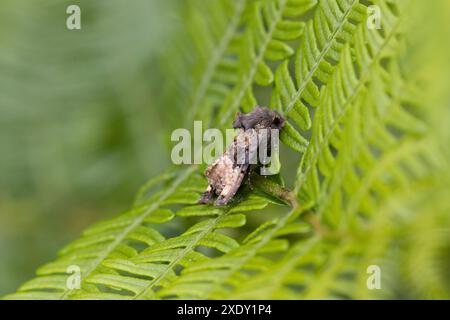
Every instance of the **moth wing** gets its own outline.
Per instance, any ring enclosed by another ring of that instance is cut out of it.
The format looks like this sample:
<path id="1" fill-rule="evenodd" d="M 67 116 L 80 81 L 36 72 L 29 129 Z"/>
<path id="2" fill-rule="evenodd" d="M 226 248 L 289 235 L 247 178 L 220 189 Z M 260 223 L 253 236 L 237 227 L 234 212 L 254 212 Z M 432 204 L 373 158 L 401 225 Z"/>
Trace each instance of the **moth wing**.
<path id="1" fill-rule="evenodd" d="M 225 179 L 225 183 L 221 193 L 215 202 L 215 205 L 219 206 L 221 205 L 225 205 L 231 200 L 238 190 L 242 183 L 244 177 L 247 172 L 249 165 L 244 163 L 243 165 L 239 165 L 234 168 L 232 173 L 228 173 Z"/>

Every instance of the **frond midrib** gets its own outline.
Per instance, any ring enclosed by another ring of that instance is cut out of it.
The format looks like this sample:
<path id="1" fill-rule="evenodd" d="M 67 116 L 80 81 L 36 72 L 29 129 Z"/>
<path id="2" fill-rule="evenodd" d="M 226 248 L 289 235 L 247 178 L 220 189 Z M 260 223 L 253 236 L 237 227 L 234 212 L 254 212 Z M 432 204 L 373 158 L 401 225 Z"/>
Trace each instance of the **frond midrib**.
<path id="1" fill-rule="evenodd" d="M 295 94 L 292 98 L 292 101 L 288 105 L 284 113 L 288 114 L 289 112 L 294 106 L 297 100 L 300 99 L 303 92 L 310 80 L 311 80 L 320 64 L 324 59 L 326 55 L 331 48 L 338 35 L 342 29 L 344 25 L 348 22 L 348 18 L 350 15 L 355 5 L 359 3 L 359 0 L 352 0 L 354 1 L 342 17 L 342 21 L 341 21 L 336 29 L 333 33 L 328 42 L 324 47 L 317 60 L 305 78 L 302 83 L 299 87 Z"/>
<path id="2" fill-rule="evenodd" d="M 374 65 L 379 62 L 381 55 L 384 50 L 388 45 L 390 41 L 395 35 L 400 25 L 402 15 L 400 16 L 395 23 L 395 24 L 377 53 L 373 58 L 370 64 L 361 72 L 361 76 L 358 80 L 358 83 L 355 87 L 352 93 L 349 97 L 344 104 L 342 110 L 338 114 L 335 119 L 333 123 L 328 129 L 324 136 L 323 140 L 318 149 L 303 171 L 302 170 L 300 165 L 298 169 L 299 175 L 296 180 L 296 191 L 302 184 L 307 174 L 315 165 L 322 150 L 327 146 L 330 139 L 334 131 L 339 124 L 341 120 L 348 111 L 357 95 L 363 86 L 367 82 L 370 72 L 369 72 Z M 313 147 L 313 143 L 309 143 L 308 149 Z M 308 154 L 308 150 L 304 153 L 304 154 Z"/>
<path id="3" fill-rule="evenodd" d="M 322 215 L 324 209 L 331 198 L 330 195 L 337 191 L 343 180 L 347 171 L 351 170 L 351 166 L 347 166 L 340 169 L 340 174 L 338 178 L 334 179 L 330 185 L 330 188 L 326 189 L 324 188 L 321 193 L 318 197 L 318 201 L 319 205 L 317 211 L 318 216 Z M 376 127 L 381 123 L 386 123 L 384 122 L 388 117 L 389 112 L 380 118 L 378 122 L 371 123 L 369 127 L 366 126 L 366 136 L 365 140 L 361 143 L 356 143 L 356 148 L 354 147 L 352 154 L 352 158 L 356 158 L 360 154 L 359 152 L 362 148 L 367 140 L 370 140 L 366 137 L 374 137 L 376 133 Z M 387 154 L 383 154 L 383 159 L 376 162 L 376 166 L 380 166 L 385 160 Z M 389 150 L 396 153 L 403 149 L 404 145 L 402 144 L 400 148 L 393 150 Z M 350 216 L 354 211 L 354 209 L 350 210 Z M 367 132 L 371 132 L 371 134 L 367 134 Z M 352 201 L 355 199 L 352 197 Z"/>
<path id="4" fill-rule="evenodd" d="M 229 106 L 225 112 L 219 124 L 220 127 L 224 126 L 228 120 L 232 112 L 236 110 L 244 94 L 248 87 L 252 84 L 254 76 L 257 70 L 259 63 L 263 61 L 265 52 L 272 38 L 274 32 L 278 23 L 283 17 L 283 10 L 286 5 L 288 0 L 282 0 L 282 3 L 281 3 L 275 19 L 271 23 L 268 31 L 265 35 L 264 41 L 260 48 L 257 56 L 253 61 L 250 71 L 246 76 L 245 80 L 240 88 L 238 93 Z"/>
<path id="5" fill-rule="evenodd" d="M 207 227 L 197 234 L 195 238 L 183 249 L 182 253 L 170 262 L 161 274 L 157 277 L 151 280 L 147 286 L 139 293 L 135 295 L 133 299 L 139 299 L 142 297 L 146 298 L 149 297 L 148 293 L 152 290 L 152 296 L 156 293 L 151 289 L 158 285 L 179 262 L 189 253 L 194 250 L 199 241 L 203 238 L 208 234 L 214 231 L 214 228 L 219 220 L 228 214 L 228 212 L 226 212 L 221 215 L 217 215 L 213 220 L 209 221 Z"/>

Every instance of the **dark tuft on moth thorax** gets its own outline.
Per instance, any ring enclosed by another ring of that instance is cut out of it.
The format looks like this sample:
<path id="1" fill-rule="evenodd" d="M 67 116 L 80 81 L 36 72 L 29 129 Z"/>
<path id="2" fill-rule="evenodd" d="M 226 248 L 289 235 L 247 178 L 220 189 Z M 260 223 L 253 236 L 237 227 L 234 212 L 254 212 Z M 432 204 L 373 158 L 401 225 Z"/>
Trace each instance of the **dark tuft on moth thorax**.
<path id="1" fill-rule="evenodd" d="M 235 119 L 233 123 L 233 129 L 241 128 L 245 130 L 252 129 L 259 129 L 263 128 L 268 129 L 281 129 L 284 125 L 285 121 L 283 117 L 276 111 L 270 109 L 266 107 L 256 106 L 252 112 L 245 114 L 238 112 Z"/>

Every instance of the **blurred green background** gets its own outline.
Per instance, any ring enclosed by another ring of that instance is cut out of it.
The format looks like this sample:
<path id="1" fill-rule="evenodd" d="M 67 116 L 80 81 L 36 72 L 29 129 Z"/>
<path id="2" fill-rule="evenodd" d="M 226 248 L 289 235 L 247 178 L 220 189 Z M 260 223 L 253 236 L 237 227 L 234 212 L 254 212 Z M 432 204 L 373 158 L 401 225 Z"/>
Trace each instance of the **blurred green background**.
<path id="1" fill-rule="evenodd" d="M 150 177 L 165 168 L 170 155 L 168 150 L 170 135 L 164 134 L 182 118 L 174 116 L 174 107 L 157 103 L 162 89 L 170 84 L 160 76 L 164 67 L 160 62 L 169 44 L 173 45 L 172 36 L 182 25 L 182 17 L 183 1 L 161 0 L 97 0 L 73 1 L 51 0 L 2 0 L 0 4 L 0 274 L 0 295 L 14 291 L 21 282 L 32 277 L 36 268 L 45 262 L 54 259 L 59 248 L 79 235 L 81 229 L 95 221 L 116 214 L 129 206 L 137 188 Z M 82 30 L 68 30 L 66 26 L 66 7 L 75 3 L 81 7 Z"/>

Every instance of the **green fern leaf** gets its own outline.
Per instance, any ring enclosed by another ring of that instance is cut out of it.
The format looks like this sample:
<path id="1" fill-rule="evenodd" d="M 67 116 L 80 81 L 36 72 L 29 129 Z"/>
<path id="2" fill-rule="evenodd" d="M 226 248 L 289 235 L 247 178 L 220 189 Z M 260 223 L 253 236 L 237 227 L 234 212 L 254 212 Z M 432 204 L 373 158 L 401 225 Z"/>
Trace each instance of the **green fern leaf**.
<path id="1" fill-rule="evenodd" d="M 343 43 L 350 42 L 352 33 L 364 19 L 366 7 L 357 0 L 345 0 L 341 1 L 321 1 L 312 20 L 308 21 L 305 32 L 295 59 L 295 80 L 290 74 L 287 61 L 278 67 L 274 91 L 271 98 L 271 106 L 285 113 L 302 131 L 310 129 L 311 123 L 308 106 L 316 107 L 319 103 L 319 92 L 321 84 L 326 84 L 328 79 L 339 59 L 339 53 L 343 47 Z M 292 140 L 298 140 L 299 133 L 295 131 L 292 126 L 289 131 L 285 131 L 285 136 L 282 136 L 282 141 L 297 151 L 304 152 L 303 148 L 299 148 Z M 296 137 L 298 139 L 289 139 L 288 136 Z"/>
<path id="2" fill-rule="evenodd" d="M 267 64 L 268 61 L 278 61 L 289 57 L 294 53 L 293 49 L 285 42 L 286 34 L 282 31 L 289 27 L 294 30 L 298 37 L 302 34 L 302 23 L 290 23 L 289 17 L 297 17 L 302 15 L 316 5 L 316 0 L 304 0 L 300 1 L 292 0 L 281 0 L 271 1 L 265 0 L 254 2 L 251 6 L 249 17 L 248 27 L 241 41 L 239 56 L 239 61 L 240 79 L 225 100 L 220 108 L 216 123 L 220 128 L 230 121 L 231 116 L 241 107 L 245 111 L 251 110 L 257 103 L 252 88 L 253 82 L 263 85 L 270 84 L 273 78 L 272 72 L 270 68 Z M 292 39 L 292 32 L 289 38 Z"/>

